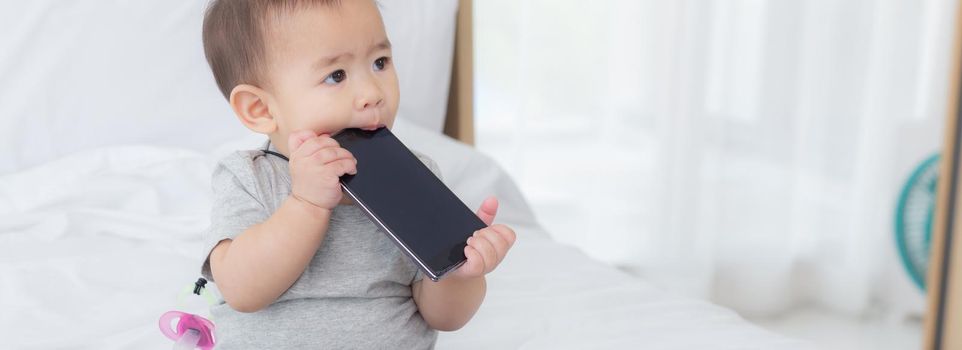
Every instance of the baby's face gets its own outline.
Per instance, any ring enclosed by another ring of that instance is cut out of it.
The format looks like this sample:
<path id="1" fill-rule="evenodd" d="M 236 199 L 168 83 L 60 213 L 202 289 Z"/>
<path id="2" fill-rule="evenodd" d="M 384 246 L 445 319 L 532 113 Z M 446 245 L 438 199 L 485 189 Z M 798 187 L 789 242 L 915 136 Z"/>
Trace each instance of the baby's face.
<path id="1" fill-rule="evenodd" d="M 380 126 L 392 127 L 399 102 L 398 81 L 391 57 L 392 53 L 380 14 L 374 2 L 365 0 L 350 0 L 331 6 L 313 6 L 291 12 L 272 24 L 265 36 L 268 65 L 265 74 L 268 84 L 263 88 L 271 94 L 270 111 L 277 124 L 277 130 L 270 135 L 276 146 L 285 152 L 289 133 L 302 130 L 311 130 L 317 133 L 333 133 L 345 128 L 357 128 L 374 129 Z"/>

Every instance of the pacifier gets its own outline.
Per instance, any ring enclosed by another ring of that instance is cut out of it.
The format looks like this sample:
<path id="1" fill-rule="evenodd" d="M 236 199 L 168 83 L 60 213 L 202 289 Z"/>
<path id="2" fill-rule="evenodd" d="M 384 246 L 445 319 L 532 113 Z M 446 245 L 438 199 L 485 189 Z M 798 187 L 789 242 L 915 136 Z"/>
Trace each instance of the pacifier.
<path id="1" fill-rule="evenodd" d="M 163 334 L 170 339 L 175 341 L 174 349 L 195 349 L 208 350 L 213 349 L 215 343 L 214 334 L 214 326 L 212 322 L 200 316 L 179 311 L 168 311 L 160 317 L 159 324 L 160 329 Z M 171 329 L 171 320 L 178 319 L 175 329 Z"/>
<path id="2" fill-rule="evenodd" d="M 210 350 L 215 346 L 214 331 L 214 324 L 206 318 L 190 313 L 179 311 L 168 311 L 160 317 L 159 326 L 162 333 L 170 339 L 175 341 L 174 350 L 187 349 L 193 350 L 197 348 L 204 350 Z M 192 294 L 200 296 L 211 306 L 216 304 L 216 300 L 209 290 L 205 288 L 207 280 L 200 277 L 197 281 L 184 287 L 178 296 L 177 303 L 180 309 L 189 309 L 185 299 Z M 171 329 L 171 324 L 174 319 L 178 319 L 175 328 Z"/>

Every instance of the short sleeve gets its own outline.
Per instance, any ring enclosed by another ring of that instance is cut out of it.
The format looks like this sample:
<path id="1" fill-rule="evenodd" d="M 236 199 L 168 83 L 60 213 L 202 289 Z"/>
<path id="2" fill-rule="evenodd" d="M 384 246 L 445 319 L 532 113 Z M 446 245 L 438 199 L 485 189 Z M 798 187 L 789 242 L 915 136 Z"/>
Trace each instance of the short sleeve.
<path id="1" fill-rule="evenodd" d="M 213 278 L 210 266 L 210 253 L 217 244 L 226 239 L 233 239 L 252 226 L 266 221 L 270 215 L 257 189 L 253 163 L 250 157 L 241 151 L 227 157 L 218 164 L 213 173 L 211 181 L 212 191 L 210 226 L 205 233 L 204 242 L 204 251 L 205 256 L 201 271 L 204 277 L 213 282 Z"/>
<path id="2" fill-rule="evenodd" d="M 416 151 L 412 151 L 437 177 L 443 181 L 443 178 L 439 167 L 434 160 L 422 153 Z M 424 278 L 424 274 L 420 267 L 418 268 L 412 281 L 412 283 L 420 281 Z"/>

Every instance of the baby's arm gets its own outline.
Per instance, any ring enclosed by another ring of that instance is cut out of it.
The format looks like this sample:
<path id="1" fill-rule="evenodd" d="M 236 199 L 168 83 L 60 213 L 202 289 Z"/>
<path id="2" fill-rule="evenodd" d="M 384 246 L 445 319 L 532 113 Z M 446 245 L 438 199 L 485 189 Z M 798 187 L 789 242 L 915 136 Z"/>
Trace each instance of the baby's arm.
<path id="1" fill-rule="evenodd" d="M 221 241 L 210 253 L 211 273 L 226 302 L 234 309 L 243 312 L 256 312 L 274 301 L 296 281 L 310 262 L 326 234 L 332 210 L 341 199 L 342 194 L 338 179 L 342 174 L 356 174 L 356 159 L 327 135 L 317 136 L 310 131 L 292 134 L 289 142 L 292 189 L 291 195 L 272 216 L 262 223 L 252 226 L 232 240 Z"/>
<path id="2" fill-rule="evenodd" d="M 210 255 L 211 272 L 217 285 L 225 300 L 235 310 L 243 312 L 255 312 L 265 307 L 274 301 L 299 278 L 319 247 L 327 229 L 330 212 L 294 198 L 290 196 L 267 221 L 249 228 L 233 240 L 223 240 L 213 250 Z"/>
<path id="3" fill-rule="evenodd" d="M 489 199 L 484 202 L 477 214 L 489 227 L 479 230 L 469 239 L 465 248 L 466 262 L 448 276 L 437 282 L 424 279 L 412 284 L 412 294 L 421 315 L 432 328 L 444 331 L 453 331 L 461 328 L 471 319 L 480 306 L 486 293 L 486 281 L 484 276 L 492 271 L 503 259 L 515 241 L 516 236 L 513 230 L 504 225 L 499 224 L 491 225 L 497 212 L 497 200 Z"/>

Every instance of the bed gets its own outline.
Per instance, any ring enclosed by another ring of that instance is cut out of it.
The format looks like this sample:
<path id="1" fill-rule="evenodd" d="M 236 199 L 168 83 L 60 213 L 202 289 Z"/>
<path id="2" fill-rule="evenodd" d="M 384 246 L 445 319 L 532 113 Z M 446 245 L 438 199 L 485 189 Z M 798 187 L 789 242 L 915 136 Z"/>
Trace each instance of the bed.
<path id="1" fill-rule="evenodd" d="M 0 348 L 45 348 L 160 349 L 173 345 L 157 329 L 157 317 L 171 309 L 202 313 L 206 305 L 202 298 L 183 296 L 196 277 L 203 255 L 201 238 L 208 221 L 210 173 L 216 161 L 231 150 L 256 147 L 263 139 L 240 128 L 217 93 L 203 60 L 198 37 L 203 4 L 193 0 L 121 2 L 45 0 L 7 4 L 0 21 L 0 55 L 0 144 L 6 156 L 0 159 L 0 323 Z M 703 301 L 665 294 L 649 284 L 557 242 L 541 226 L 507 171 L 471 146 L 470 63 L 470 6 L 456 0 L 380 1 L 395 51 L 402 87 L 402 105 L 394 131 L 407 145 L 436 159 L 446 183 L 469 207 L 476 208 L 486 195 L 496 195 L 502 203 L 498 220 L 515 228 L 519 238 L 509 257 L 489 278 L 488 296 L 473 320 L 461 330 L 439 335 L 438 349 L 646 348 L 651 349 L 808 349 L 811 345 L 772 333 L 747 322 L 730 310 Z"/>

